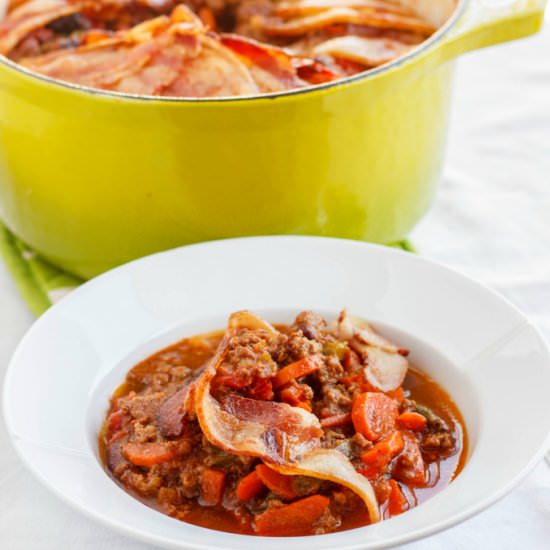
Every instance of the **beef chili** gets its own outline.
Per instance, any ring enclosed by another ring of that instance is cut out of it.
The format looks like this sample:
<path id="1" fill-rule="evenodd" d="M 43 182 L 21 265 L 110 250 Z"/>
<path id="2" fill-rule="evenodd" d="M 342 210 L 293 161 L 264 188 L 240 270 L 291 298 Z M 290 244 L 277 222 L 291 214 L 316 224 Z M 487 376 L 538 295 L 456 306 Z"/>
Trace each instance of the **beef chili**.
<path id="1" fill-rule="evenodd" d="M 378 334 L 371 326 L 342 312 L 333 326 L 311 312 L 300 312 L 292 325 L 271 325 L 248 311 L 232 314 L 226 330 L 188 338 L 160 351 L 132 368 L 112 397 L 99 438 L 100 454 L 109 473 L 124 489 L 148 505 L 174 518 L 208 528 L 242 534 L 273 536 L 294 536 L 329 533 L 361 526 L 402 514 L 446 486 L 460 472 L 465 460 L 467 441 L 462 416 L 448 394 L 425 374 L 408 365 L 407 352 Z"/>
<path id="2" fill-rule="evenodd" d="M 377 67 L 405 54 L 431 36 L 437 30 L 411 6 L 389 0 L 8 0 L 6 16 L 0 22 L 0 54 L 37 73 L 75 84 L 123 93 L 176 97 L 227 97 L 279 92 L 329 82 Z"/>

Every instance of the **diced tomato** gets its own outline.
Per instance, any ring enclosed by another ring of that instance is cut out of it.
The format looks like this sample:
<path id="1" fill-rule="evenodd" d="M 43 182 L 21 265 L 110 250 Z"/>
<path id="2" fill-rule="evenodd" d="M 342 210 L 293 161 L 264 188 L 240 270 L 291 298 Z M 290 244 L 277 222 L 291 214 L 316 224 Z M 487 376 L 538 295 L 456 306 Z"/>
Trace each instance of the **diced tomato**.
<path id="1" fill-rule="evenodd" d="M 399 515 L 404 512 L 408 509 L 408 502 L 403 493 L 398 483 L 394 479 L 390 479 L 389 482 L 391 487 L 391 491 L 389 495 L 388 506 L 388 510 L 391 516 Z"/>
<path id="2" fill-rule="evenodd" d="M 280 401 L 295 406 L 300 407 L 308 411 L 311 411 L 311 405 L 310 401 L 306 396 L 301 384 L 296 383 L 295 381 L 292 381 L 278 391 Z"/>
<path id="3" fill-rule="evenodd" d="M 216 469 L 206 468 L 203 471 L 201 485 L 201 496 L 204 505 L 214 506 L 220 503 L 223 497 L 225 486 L 226 473 Z"/>
<path id="4" fill-rule="evenodd" d="M 257 471 L 255 470 L 241 479 L 236 490 L 237 497 L 241 500 L 246 501 L 259 496 L 267 488 L 260 478 Z"/>
<path id="5" fill-rule="evenodd" d="M 126 459 L 135 465 L 147 467 L 172 460 L 176 455 L 176 451 L 173 445 L 169 442 L 159 442 L 139 443 L 129 442 L 122 445 L 122 453 Z"/>
<path id="6" fill-rule="evenodd" d="M 380 471 L 379 468 L 373 467 L 360 467 L 357 469 L 358 473 L 359 473 L 368 479 L 372 481 L 380 475 Z"/>
<path id="7" fill-rule="evenodd" d="M 355 375 L 351 375 L 343 377 L 341 379 L 342 384 L 347 387 L 351 386 L 353 384 L 361 385 L 363 381 L 363 374 L 353 374 Z"/>
<path id="8" fill-rule="evenodd" d="M 403 428 L 415 431 L 421 431 L 425 429 L 427 425 L 427 420 L 425 416 L 419 413 L 415 412 L 407 412 L 400 414 L 397 420 L 398 424 Z"/>
<path id="9" fill-rule="evenodd" d="M 381 393 L 371 392 L 361 393 L 354 401 L 352 408 L 352 420 L 356 431 L 371 441 L 375 441 L 391 432 L 395 429 L 396 420 L 398 415 L 398 407 L 396 401 Z"/>
<path id="10" fill-rule="evenodd" d="M 275 493 L 284 499 L 292 500 L 298 497 L 293 487 L 292 480 L 292 476 L 287 476 L 279 473 L 263 464 L 261 464 L 256 467 L 256 471 L 260 479 L 269 489 L 271 491 Z"/>
<path id="11" fill-rule="evenodd" d="M 255 516 L 255 530 L 259 535 L 268 536 L 274 536 L 282 534 L 289 536 L 296 536 L 312 534 L 314 524 L 322 515 L 331 502 L 327 497 L 320 495 L 313 495 L 284 506 L 275 508 L 270 508 L 261 514 Z"/>
<path id="12" fill-rule="evenodd" d="M 256 378 L 248 391 L 248 396 L 253 399 L 264 400 L 266 401 L 273 400 L 274 394 L 271 380 L 266 379 Z"/>
<path id="13" fill-rule="evenodd" d="M 236 374 L 220 374 L 216 376 L 213 382 L 216 386 L 225 386 L 235 390 L 239 390 L 250 385 L 250 381 L 243 377 L 239 376 Z"/>
<path id="14" fill-rule="evenodd" d="M 398 388 L 392 391 L 386 392 L 386 395 L 391 398 L 396 400 L 398 404 L 400 404 L 404 401 L 405 397 L 404 390 L 400 387 L 398 387 Z"/>
<path id="15" fill-rule="evenodd" d="M 298 75 L 302 79 L 312 84 L 318 84 L 334 80 L 340 76 L 339 74 L 333 71 L 321 63 L 309 59 L 307 60 L 295 58 L 293 62 Z"/>

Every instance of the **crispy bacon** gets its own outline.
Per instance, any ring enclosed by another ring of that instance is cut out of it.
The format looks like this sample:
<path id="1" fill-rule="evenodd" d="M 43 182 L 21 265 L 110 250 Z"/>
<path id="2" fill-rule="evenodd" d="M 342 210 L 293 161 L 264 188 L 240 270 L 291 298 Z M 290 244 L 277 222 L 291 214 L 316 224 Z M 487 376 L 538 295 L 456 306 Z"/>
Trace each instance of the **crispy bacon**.
<path id="1" fill-rule="evenodd" d="M 273 92 L 306 86 L 307 82 L 300 79 L 292 62 L 292 56 L 282 49 L 263 44 L 254 40 L 231 34 L 223 34 L 220 39 L 222 44 L 236 53 L 247 66 L 261 92 Z"/>
<path id="2" fill-rule="evenodd" d="M 414 16 L 415 14 L 410 8 L 398 3 L 386 0 L 382 1 L 378 0 L 302 0 L 291 2 L 281 2 L 276 5 L 273 11 L 275 15 L 286 18 L 298 15 L 302 15 L 316 13 L 332 8 L 339 7 L 345 7 L 358 9 L 362 9 L 374 12 L 386 12 L 403 15 Z"/>
<path id="3" fill-rule="evenodd" d="M 41 56 L 22 60 L 21 64 L 42 74 L 78 84 L 129 93 L 187 97 L 229 96 L 257 93 L 258 89 L 245 67 L 234 54 L 219 44 L 217 40 L 205 34 L 200 20 L 193 18 L 183 20 L 181 8 L 176 20 L 161 16 L 137 26 L 128 31 L 119 32 L 116 36 L 74 49 L 61 50 Z"/>
<path id="4" fill-rule="evenodd" d="M 227 97 L 279 92 L 333 81 L 391 61 L 431 34 L 435 30 L 413 10 L 393 0 L 306 0 L 269 2 L 259 10 L 230 4 L 224 12 L 210 6 L 199 6 L 197 16 L 179 0 L 10 0 L 6 17 L 0 24 L 0 53 L 41 74 L 80 85 L 132 94 L 178 97 Z M 227 27 L 226 19 L 236 19 L 233 27 L 242 34 L 219 34 L 212 31 Z M 284 48 L 252 39 L 272 40 Z"/>
<path id="5" fill-rule="evenodd" d="M 258 87 L 247 69 L 234 53 L 221 45 L 217 39 L 204 34 L 199 37 L 201 47 L 199 54 L 186 60 L 177 79 L 168 87 L 164 91 L 161 95 L 179 97 L 215 97 L 253 95 L 259 92 Z"/>
<path id="6" fill-rule="evenodd" d="M 409 351 L 397 347 L 379 334 L 368 324 L 349 316 L 345 310 L 340 313 L 335 330 L 338 337 L 349 342 L 351 348 L 360 355 L 365 365 L 364 370 L 364 376 L 371 385 L 380 390 L 386 392 L 395 390 L 402 384 L 408 369 L 408 362 L 405 357 Z"/>
<path id="7" fill-rule="evenodd" d="M 349 460 L 341 452 L 320 449 L 320 438 L 323 432 L 317 417 L 301 408 L 278 402 L 253 400 L 230 393 L 221 397 L 219 402 L 211 393 L 211 384 L 216 375 L 218 367 L 224 360 L 230 338 L 241 329 L 274 328 L 248 312 L 240 312 L 230 317 L 228 330 L 215 355 L 197 382 L 195 405 L 197 416 L 202 430 L 210 443 L 234 454 L 259 457 L 272 468 L 288 475 L 307 475 L 311 477 L 333 481 L 348 487 L 359 495 L 365 502 L 372 522 L 378 521 L 379 513 L 375 495 L 368 480 L 356 472 Z"/>
<path id="8" fill-rule="evenodd" d="M 193 399 L 196 383 L 197 375 L 189 377 L 178 391 L 164 402 L 159 408 L 157 422 L 162 434 L 168 437 L 179 437 L 182 435 L 186 418 L 194 414 Z"/>
<path id="9" fill-rule="evenodd" d="M 20 43 L 36 31 L 45 30 L 48 25 L 52 26 L 58 19 L 61 35 L 66 33 L 71 34 L 72 24 L 67 22 L 68 16 L 78 15 L 81 20 L 75 22 L 84 24 L 84 28 L 80 30 L 81 37 L 84 41 L 89 26 L 95 31 L 106 30 L 119 30 L 128 29 L 135 25 L 161 14 L 169 14 L 178 0 L 30 0 L 21 2 L 12 2 L 9 7 L 7 16 L 0 24 L 0 54 L 8 55 Z M 60 41 L 56 49 L 64 48 L 67 41 Z M 76 42 L 77 38 L 73 37 L 69 43 Z"/>
<path id="10" fill-rule="evenodd" d="M 304 35 L 309 32 L 319 30 L 331 25 L 344 24 L 364 25 L 379 28 L 413 31 L 428 36 L 433 33 L 435 29 L 423 20 L 413 16 L 404 16 L 396 14 L 371 11 L 346 7 L 337 7 L 324 10 L 314 14 L 287 20 L 272 18 L 267 18 L 260 27 L 266 35 L 291 37 Z"/>
<path id="11" fill-rule="evenodd" d="M 343 59 L 361 64 L 365 67 L 373 67 L 381 65 L 390 61 L 404 54 L 412 47 L 396 40 L 386 39 L 371 39 L 355 36 L 343 36 L 332 39 L 326 41 L 313 48 L 312 54 L 316 56 L 329 55 L 337 59 Z"/>
<path id="12" fill-rule="evenodd" d="M 156 47 L 156 43 L 150 43 L 126 46 L 120 38 L 109 39 L 87 46 L 80 47 L 75 50 L 61 50 L 29 59 L 24 59 L 20 62 L 23 66 L 45 75 L 83 85 L 108 89 L 116 89 L 118 83 L 131 76 L 143 68 L 150 59 Z"/>
<path id="13" fill-rule="evenodd" d="M 17 6 L 10 11 L 9 16 L 0 22 L 0 54 L 7 55 L 22 40 L 32 32 L 45 26 L 55 20 L 68 15 L 78 12 L 80 7 L 76 4 L 70 4 L 63 0 L 33 0 Z"/>

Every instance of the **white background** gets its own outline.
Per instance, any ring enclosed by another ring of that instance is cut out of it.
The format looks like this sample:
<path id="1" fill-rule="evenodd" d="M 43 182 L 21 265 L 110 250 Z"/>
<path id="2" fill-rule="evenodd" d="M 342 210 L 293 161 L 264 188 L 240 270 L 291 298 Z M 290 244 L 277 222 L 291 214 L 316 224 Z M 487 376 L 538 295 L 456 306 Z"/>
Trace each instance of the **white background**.
<path id="1" fill-rule="evenodd" d="M 518 305 L 550 336 L 550 21 L 547 16 L 547 28 L 536 37 L 471 54 L 460 61 L 457 74 L 447 161 L 441 189 L 434 208 L 413 232 L 413 239 L 422 254 L 440 260 L 491 285 Z M 48 492 L 21 465 L 9 443 L 4 424 L 0 420 L 0 548 L 7 550 L 58 550 L 62 549 L 113 550 L 145 550 L 147 546 L 118 535 L 80 515 Z M 550 466 L 542 462 L 531 475 L 507 497 L 487 511 L 459 526 L 421 542 L 408 545 L 406 550 L 547 550 L 550 546 Z M 0 377 L 14 348 L 34 319 L 20 298 L 4 267 L 0 262 Z M 518 384 L 522 383 L 521 368 L 518 364 Z M 510 452 L 514 452 L 512 435 Z"/>

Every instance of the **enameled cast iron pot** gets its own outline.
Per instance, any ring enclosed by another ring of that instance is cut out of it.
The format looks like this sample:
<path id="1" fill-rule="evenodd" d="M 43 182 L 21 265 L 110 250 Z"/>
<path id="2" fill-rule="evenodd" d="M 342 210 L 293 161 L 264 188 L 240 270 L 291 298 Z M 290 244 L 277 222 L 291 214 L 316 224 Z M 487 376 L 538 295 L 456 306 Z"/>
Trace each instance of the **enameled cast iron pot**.
<path id="1" fill-rule="evenodd" d="M 542 23 L 545 0 L 406 0 L 440 28 L 436 34 L 405 57 L 369 73 L 309 89 L 261 97 L 216 99 L 161 99 L 90 90 L 33 74 L 2 57 L 0 64 L 0 216 L 12 231 L 53 263 L 87 278 L 128 260 L 162 249 L 204 240 L 243 235 L 286 233 L 326 235 L 388 243 L 404 236 L 430 206 L 442 164 L 453 69 L 452 59 L 466 51 L 534 33 Z"/>

